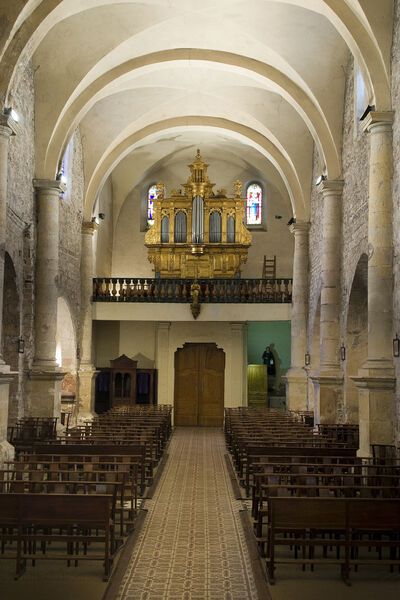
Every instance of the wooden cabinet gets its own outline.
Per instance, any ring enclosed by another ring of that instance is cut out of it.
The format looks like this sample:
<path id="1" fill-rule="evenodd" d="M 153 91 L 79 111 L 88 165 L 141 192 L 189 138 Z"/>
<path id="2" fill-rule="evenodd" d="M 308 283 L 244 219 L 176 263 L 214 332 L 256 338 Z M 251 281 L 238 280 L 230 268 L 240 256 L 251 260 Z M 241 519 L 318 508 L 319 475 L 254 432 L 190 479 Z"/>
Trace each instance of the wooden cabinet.
<path id="1" fill-rule="evenodd" d="M 123 405 L 132 406 L 138 404 L 148 405 L 157 403 L 156 394 L 156 369 L 143 369 L 137 368 L 137 362 L 123 354 L 119 357 L 110 361 L 110 368 L 100 368 L 96 381 L 95 411 L 99 413 L 104 412 L 110 408 Z"/>

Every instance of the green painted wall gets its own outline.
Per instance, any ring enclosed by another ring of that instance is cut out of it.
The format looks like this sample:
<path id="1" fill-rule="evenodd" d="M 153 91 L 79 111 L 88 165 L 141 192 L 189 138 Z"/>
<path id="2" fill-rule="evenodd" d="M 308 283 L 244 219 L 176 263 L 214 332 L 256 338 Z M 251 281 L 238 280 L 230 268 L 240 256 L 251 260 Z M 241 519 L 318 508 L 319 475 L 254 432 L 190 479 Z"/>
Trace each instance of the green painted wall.
<path id="1" fill-rule="evenodd" d="M 291 342 L 291 321 L 272 321 L 270 322 L 248 322 L 248 364 L 263 364 L 262 355 L 267 345 L 271 346 L 276 359 L 280 360 L 280 370 L 282 375 L 289 369 L 291 358 L 290 354 Z"/>

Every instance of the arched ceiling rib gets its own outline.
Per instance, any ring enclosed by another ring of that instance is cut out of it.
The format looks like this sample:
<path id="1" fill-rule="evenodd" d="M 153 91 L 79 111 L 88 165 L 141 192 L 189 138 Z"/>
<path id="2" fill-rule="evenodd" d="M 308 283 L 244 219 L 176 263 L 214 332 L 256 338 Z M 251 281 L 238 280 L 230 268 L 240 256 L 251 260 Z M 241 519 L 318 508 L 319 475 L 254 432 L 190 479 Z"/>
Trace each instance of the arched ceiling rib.
<path id="1" fill-rule="evenodd" d="M 187 126 L 193 133 L 201 125 L 215 132 L 224 131 L 243 143 L 244 153 L 249 144 L 272 163 L 279 172 L 291 198 L 294 213 L 300 218 L 307 218 L 312 165 L 312 138 L 316 144 L 324 170 L 332 180 L 341 176 L 341 142 L 345 73 L 349 48 L 360 68 L 366 84 L 368 100 L 380 110 L 389 110 L 390 29 L 393 5 L 391 0 L 282 0 L 181 0 L 17 0 L 0 3 L 0 16 L 7 14 L 4 31 L 0 39 L 0 97 L 9 105 L 26 62 L 33 57 L 35 72 L 36 112 L 36 177 L 54 178 L 58 160 L 75 128 L 80 125 L 83 136 L 88 216 L 95 200 L 99 185 L 124 156 L 151 134 L 155 143 L 172 128 Z"/>
<path id="2" fill-rule="evenodd" d="M 275 146 L 266 138 L 254 130 L 222 118 L 188 116 L 181 118 L 173 118 L 150 125 L 126 138 L 106 156 L 102 157 L 87 186 L 85 213 L 85 218 L 90 219 L 92 209 L 98 192 L 113 169 L 137 144 L 141 143 L 149 136 L 157 137 L 157 133 L 168 131 L 172 134 L 175 128 L 192 128 L 199 127 L 203 130 L 207 128 L 216 128 L 223 131 L 228 135 L 233 135 L 238 139 L 242 138 L 247 143 L 251 142 L 276 168 L 284 181 L 290 197 L 294 214 L 298 219 L 305 220 L 309 217 L 308 210 L 299 180 L 295 171 Z"/>

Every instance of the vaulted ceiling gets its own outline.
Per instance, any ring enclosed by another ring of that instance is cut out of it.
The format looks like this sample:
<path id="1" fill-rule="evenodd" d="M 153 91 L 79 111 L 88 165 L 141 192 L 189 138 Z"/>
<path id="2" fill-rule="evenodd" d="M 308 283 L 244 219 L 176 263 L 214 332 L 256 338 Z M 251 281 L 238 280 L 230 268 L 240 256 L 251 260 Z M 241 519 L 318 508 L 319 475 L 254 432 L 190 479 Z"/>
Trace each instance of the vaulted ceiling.
<path id="1" fill-rule="evenodd" d="M 25 64 L 33 59 L 35 78 L 36 178 L 54 178 L 58 163 L 74 130 L 79 125 L 83 139 L 86 193 L 86 216 L 90 217 L 95 199 L 105 180 L 123 162 L 131 165 L 132 187 L 152 165 L 173 161 L 182 148 L 198 147 L 199 131 L 209 151 L 207 162 L 229 150 L 231 161 L 246 161 L 260 171 L 268 171 L 287 189 L 296 218 L 308 219 L 314 142 L 324 171 L 331 180 L 341 177 L 341 143 L 345 73 L 350 51 L 354 56 L 366 84 L 365 104 L 375 104 L 377 111 L 390 109 L 389 74 L 393 1 L 389 0 L 211 0 L 12 0 L 0 0 L 0 22 L 4 25 L 0 43 L 0 93 L 5 107 L 10 106 Z"/>

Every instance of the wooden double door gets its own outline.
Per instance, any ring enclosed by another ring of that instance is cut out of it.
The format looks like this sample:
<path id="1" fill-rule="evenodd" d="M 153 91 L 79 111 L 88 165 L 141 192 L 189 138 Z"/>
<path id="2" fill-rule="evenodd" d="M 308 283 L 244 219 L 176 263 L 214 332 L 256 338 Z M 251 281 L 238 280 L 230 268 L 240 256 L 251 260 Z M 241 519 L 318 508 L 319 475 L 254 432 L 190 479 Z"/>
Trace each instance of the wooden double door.
<path id="1" fill-rule="evenodd" d="M 213 343 L 206 343 L 200 344 L 188 343 L 182 348 L 177 350 L 175 354 L 175 380 L 174 419 L 175 425 L 188 426 L 206 426 L 219 427 L 223 425 L 224 409 L 224 385 L 225 353 Z"/>

